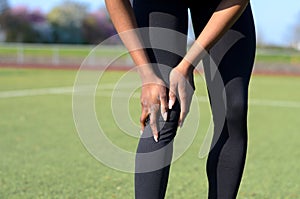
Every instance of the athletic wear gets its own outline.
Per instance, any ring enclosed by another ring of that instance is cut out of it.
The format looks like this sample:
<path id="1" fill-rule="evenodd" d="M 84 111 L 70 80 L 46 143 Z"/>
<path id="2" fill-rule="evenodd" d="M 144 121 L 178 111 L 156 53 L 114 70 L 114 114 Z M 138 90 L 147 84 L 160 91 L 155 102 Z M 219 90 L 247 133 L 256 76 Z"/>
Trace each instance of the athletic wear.
<path id="1" fill-rule="evenodd" d="M 218 69 L 225 87 L 226 95 L 224 100 L 224 88 L 218 85 L 218 79 L 211 67 L 211 61 L 208 57 L 203 60 L 205 73 L 214 123 L 214 135 L 213 144 L 207 160 L 207 173 L 209 184 L 209 199 L 232 199 L 236 197 L 240 183 L 245 163 L 247 144 L 247 112 L 248 86 L 252 70 L 255 54 L 255 32 L 252 12 L 249 4 L 242 15 L 230 29 L 238 32 L 243 36 L 233 46 L 226 40 L 225 36 L 220 41 L 217 46 L 210 51 L 210 56 L 218 65 Z M 136 199 L 160 199 L 164 198 L 167 186 L 172 152 L 173 139 L 176 134 L 177 126 L 180 110 L 180 106 L 177 101 L 172 110 L 169 111 L 169 118 L 160 131 L 160 138 L 158 144 L 154 141 L 150 127 L 148 122 L 138 144 L 136 160 L 135 189 L 135 195 Z M 166 28 L 187 34 L 188 24 L 188 7 L 190 10 L 194 29 L 196 37 L 199 35 L 215 10 L 220 0 L 195 1 L 171 0 L 133 0 L 133 7 L 139 27 L 159 27 Z M 148 54 L 152 63 L 157 63 L 166 65 L 174 68 L 181 61 L 182 57 L 176 54 L 162 50 L 154 49 L 147 49 Z M 154 160 L 169 166 L 159 170 L 148 172 L 139 172 L 141 168 L 146 167 L 148 163 L 138 154 L 152 152 L 164 148 L 158 153 L 162 153 Z M 186 52 L 186 41 L 179 41 L 174 38 L 174 43 L 179 44 L 180 51 Z M 225 122 L 220 117 L 220 111 L 226 113 Z M 148 37 L 144 37 L 144 42 L 153 42 L 152 38 Z M 163 79 L 168 83 L 168 78 L 161 73 Z M 163 123 L 162 118 L 159 118 L 159 124 Z M 155 69 L 159 74 L 159 68 Z"/>

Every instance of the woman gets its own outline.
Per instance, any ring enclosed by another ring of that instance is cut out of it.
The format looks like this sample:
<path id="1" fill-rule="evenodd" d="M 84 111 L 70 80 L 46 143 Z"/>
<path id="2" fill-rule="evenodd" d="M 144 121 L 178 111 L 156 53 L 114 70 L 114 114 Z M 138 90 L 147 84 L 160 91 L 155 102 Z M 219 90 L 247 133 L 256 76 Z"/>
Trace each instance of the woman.
<path id="1" fill-rule="evenodd" d="M 121 39 L 129 50 L 132 57 L 139 70 L 143 85 L 141 95 L 142 112 L 140 120 L 142 132 L 137 151 L 135 181 L 135 198 L 140 199 L 159 199 L 164 198 L 167 186 L 172 152 L 172 147 L 162 151 L 160 157 L 152 161 L 162 162 L 166 163 L 164 167 L 153 171 L 141 171 L 150 162 L 144 159 L 139 154 L 149 153 L 165 147 L 171 144 L 176 133 L 177 127 L 182 125 L 189 110 L 190 99 L 193 93 L 189 87 L 193 87 L 193 67 L 200 59 L 204 58 L 204 67 L 214 123 L 214 137 L 207 163 L 207 173 L 209 184 L 208 199 L 214 199 L 219 198 L 230 199 L 236 198 L 242 175 L 246 158 L 247 140 L 247 119 L 248 87 L 255 55 L 255 29 L 249 0 L 205 0 L 201 1 L 191 0 L 133 0 L 133 7 L 128 0 L 106 0 L 106 4 L 113 23 L 119 33 L 143 27 L 160 27 L 187 34 L 188 24 L 188 9 L 190 9 L 196 40 L 188 52 L 182 57 L 175 53 L 165 51 L 161 49 L 143 49 L 137 48 L 144 43 L 152 43 L 154 39 L 144 35 L 140 38 L 137 33 L 121 35 Z M 220 87 L 216 76 L 212 75 L 211 60 L 204 57 L 204 51 L 208 51 L 213 61 L 217 62 L 218 72 L 222 80 L 224 87 Z M 232 43 L 226 41 L 231 37 L 225 37 L 230 30 L 240 33 L 243 37 Z M 167 79 L 160 69 L 160 65 L 166 65 L 171 67 Z M 186 51 L 186 43 L 174 39 L 172 43 L 181 43 L 180 51 Z M 223 109 L 225 116 L 223 123 L 219 116 Z M 161 121 L 166 121 L 161 128 Z M 189 81 L 189 85 L 183 80 Z M 217 49 L 213 49 L 217 45 Z"/>

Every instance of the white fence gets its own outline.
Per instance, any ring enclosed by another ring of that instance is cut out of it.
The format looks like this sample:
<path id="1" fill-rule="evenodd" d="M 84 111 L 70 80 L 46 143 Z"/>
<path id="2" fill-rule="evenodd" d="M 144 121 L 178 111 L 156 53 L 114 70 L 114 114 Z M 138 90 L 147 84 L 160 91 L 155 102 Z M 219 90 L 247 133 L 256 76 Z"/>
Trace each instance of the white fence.
<path id="1" fill-rule="evenodd" d="M 9 43 L 0 43 L 0 66 L 7 66 L 24 65 L 36 67 L 44 66 L 51 67 L 71 67 L 78 68 L 83 63 L 90 68 L 98 67 L 96 68 L 109 66 L 130 68 L 134 65 L 124 46 L 103 46 L 81 45 L 64 45 L 42 44 L 31 44 Z M 255 66 L 255 70 L 266 71 L 285 72 L 300 73 L 300 52 L 294 49 L 270 48 L 258 48 L 257 52 L 258 58 L 262 61 L 258 61 Z"/>
<path id="2" fill-rule="evenodd" d="M 90 66 L 96 66 L 106 64 L 111 64 L 115 66 L 132 66 L 133 64 L 125 48 L 121 46 L 103 46 L 81 45 L 63 45 L 41 44 L 32 44 L 4 43 L 0 43 L 0 64 L 4 64 L 8 65 L 10 64 L 27 65 L 50 65 L 54 66 L 75 65 L 77 66 L 84 62 L 86 64 Z"/>

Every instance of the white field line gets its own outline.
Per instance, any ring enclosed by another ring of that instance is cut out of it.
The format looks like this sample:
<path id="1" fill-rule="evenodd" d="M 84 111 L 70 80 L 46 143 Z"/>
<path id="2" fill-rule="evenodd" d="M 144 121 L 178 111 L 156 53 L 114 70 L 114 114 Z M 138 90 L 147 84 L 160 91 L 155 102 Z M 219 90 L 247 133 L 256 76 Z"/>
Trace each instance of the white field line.
<path id="1" fill-rule="evenodd" d="M 53 88 L 49 88 L 29 89 L 17 90 L 1 91 L 0 94 L 0 99 L 12 98 L 17 97 L 37 96 L 41 95 L 58 94 L 72 94 L 73 92 L 73 87 L 55 87 Z M 275 100 L 267 99 L 261 99 L 249 98 L 249 105 L 260 106 L 282 107 L 289 108 L 300 108 L 300 101 Z M 101 90 L 101 92 L 97 92 L 96 94 L 97 96 L 108 97 L 112 97 L 112 93 L 111 90 L 114 86 L 114 84 L 107 84 L 103 85 L 102 83 L 100 90 L 99 88 L 98 91 Z M 114 97 L 127 98 L 129 98 L 129 93 L 125 92 L 117 91 L 115 92 L 114 93 Z M 208 101 L 207 97 L 202 96 L 198 96 L 198 100 L 201 102 L 208 102 Z M 140 97 L 136 94 L 135 94 L 131 97 L 135 98 L 139 98 Z M 124 89 L 128 88 L 128 85 L 121 85 Z"/>
<path id="2" fill-rule="evenodd" d="M 56 87 L 52 88 L 46 88 L 30 89 L 14 90 L 4 91 L 0 91 L 0 99 L 3 98 L 21 97 L 34 96 L 42 95 L 55 94 L 65 94 L 72 93 L 73 91 L 73 87 Z M 101 89 L 110 89 L 110 90 L 115 87 L 113 86 L 116 84 L 104 84 L 106 85 L 101 85 Z M 129 85 L 121 85 L 124 87 L 118 87 L 121 88 L 128 88 Z M 83 86 L 83 91 L 85 90 Z M 89 87 L 92 88 L 94 87 Z"/>
<path id="3" fill-rule="evenodd" d="M 70 93 L 73 91 L 73 87 L 59 87 L 55 88 L 47 88 L 31 89 L 15 90 L 5 91 L 1 91 L 0 94 L 0 98 L 6 98 L 21 97 L 34 96 L 52 94 L 61 94 Z"/>

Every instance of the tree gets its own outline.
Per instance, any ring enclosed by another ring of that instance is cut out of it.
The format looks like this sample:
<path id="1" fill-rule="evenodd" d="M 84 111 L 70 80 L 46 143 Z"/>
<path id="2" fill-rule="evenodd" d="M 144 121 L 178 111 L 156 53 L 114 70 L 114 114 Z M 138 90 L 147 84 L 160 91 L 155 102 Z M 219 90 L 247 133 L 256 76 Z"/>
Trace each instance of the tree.
<path id="1" fill-rule="evenodd" d="M 0 18 L 0 22 L 1 28 L 5 31 L 6 35 L 6 41 L 9 42 L 35 42 L 38 35 L 32 27 L 32 25 L 30 19 L 30 14 L 27 8 L 25 7 L 17 7 L 10 10 L 8 10 L 2 13 Z"/>
<path id="2" fill-rule="evenodd" d="M 8 10 L 9 9 L 9 5 L 7 1 L 8 0 L 0 0 L 0 14 Z"/>
<path id="3" fill-rule="evenodd" d="M 0 13 L 0 36 L 3 41 L 5 37 L 7 42 L 25 42 L 48 43 L 67 43 L 71 44 L 75 43 L 79 44 L 83 43 L 94 44 L 98 44 L 107 38 L 116 33 L 108 15 L 106 9 L 102 8 L 97 11 L 92 13 L 88 13 L 86 5 L 68 0 L 55 7 L 46 15 L 38 10 L 30 10 L 23 6 L 18 6 Z M 120 41 L 111 41 L 111 43 L 116 43 Z M 0 0 L 0 2 L 4 4 L 4 0 Z"/>
<path id="4" fill-rule="evenodd" d="M 53 32 L 54 42 L 59 43 L 83 43 L 83 40 L 81 30 L 84 18 L 86 17 L 87 13 L 87 7 L 83 4 L 75 2 L 69 1 L 64 1 L 63 3 L 53 8 L 47 16 L 48 22 L 52 25 L 53 29 Z"/>
<path id="5" fill-rule="evenodd" d="M 90 14 L 86 16 L 83 22 L 82 33 L 86 43 L 93 44 L 98 44 L 106 39 L 116 33 L 111 21 L 107 14 L 106 9 L 101 9 L 98 11 Z"/>

